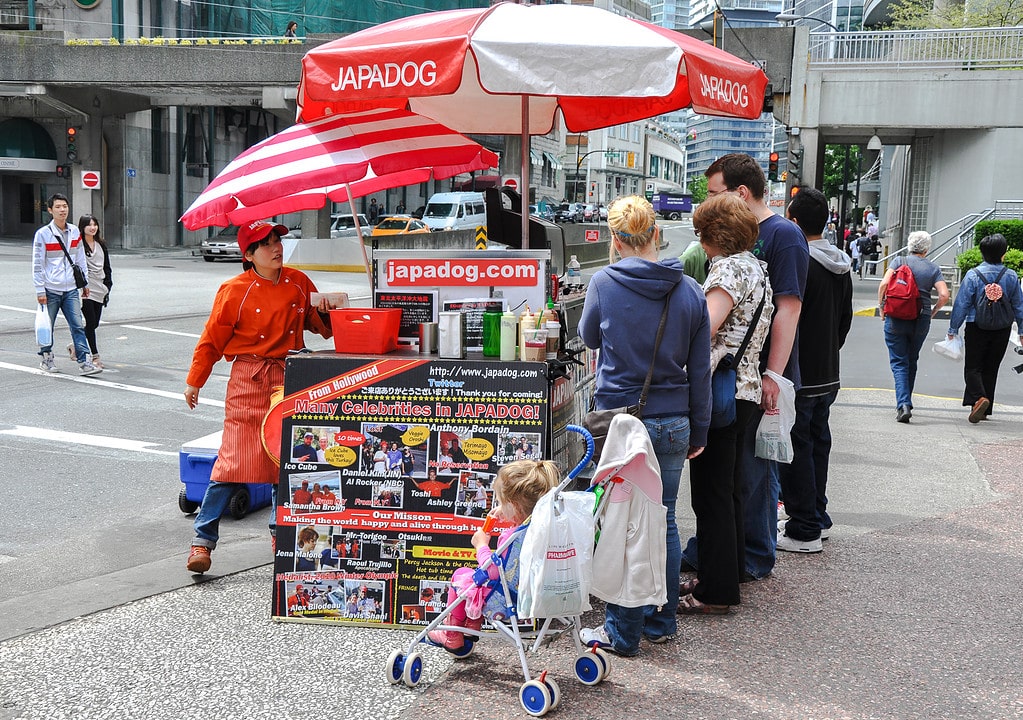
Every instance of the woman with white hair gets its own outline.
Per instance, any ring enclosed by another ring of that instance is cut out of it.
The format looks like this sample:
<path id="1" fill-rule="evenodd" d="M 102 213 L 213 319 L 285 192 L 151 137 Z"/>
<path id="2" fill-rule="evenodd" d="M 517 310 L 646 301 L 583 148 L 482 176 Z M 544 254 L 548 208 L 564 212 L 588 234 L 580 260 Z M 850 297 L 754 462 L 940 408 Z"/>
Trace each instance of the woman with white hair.
<path id="1" fill-rule="evenodd" d="M 890 363 L 894 378 L 897 410 L 896 415 L 897 422 L 908 423 L 912 413 L 912 396 L 916 376 L 919 354 L 928 333 L 931 320 L 949 299 L 949 291 L 938 264 L 925 258 L 931 247 L 931 236 L 925 231 L 910 232 L 907 242 L 908 256 L 894 258 L 879 285 L 878 298 L 884 325 L 885 340 L 889 351 Z M 884 306 L 889 283 L 901 265 L 907 265 L 911 270 L 920 294 L 919 315 L 914 319 L 900 319 L 885 315 Z M 932 290 L 937 290 L 938 297 L 932 308 L 931 299 Z"/>

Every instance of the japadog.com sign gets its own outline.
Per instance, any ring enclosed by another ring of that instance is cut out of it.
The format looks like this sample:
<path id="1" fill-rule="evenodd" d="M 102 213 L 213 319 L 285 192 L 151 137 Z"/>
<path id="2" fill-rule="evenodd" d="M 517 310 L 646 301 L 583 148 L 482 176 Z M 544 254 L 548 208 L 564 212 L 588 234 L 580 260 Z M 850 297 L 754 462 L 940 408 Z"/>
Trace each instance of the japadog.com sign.
<path id="1" fill-rule="evenodd" d="M 459 258 L 431 259 L 398 258 L 386 260 L 385 277 L 388 285 L 413 287 L 442 285 L 449 286 L 536 286 L 539 276 L 539 261 L 532 259 L 503 260 L 487 259 L 463 259 Z"/>

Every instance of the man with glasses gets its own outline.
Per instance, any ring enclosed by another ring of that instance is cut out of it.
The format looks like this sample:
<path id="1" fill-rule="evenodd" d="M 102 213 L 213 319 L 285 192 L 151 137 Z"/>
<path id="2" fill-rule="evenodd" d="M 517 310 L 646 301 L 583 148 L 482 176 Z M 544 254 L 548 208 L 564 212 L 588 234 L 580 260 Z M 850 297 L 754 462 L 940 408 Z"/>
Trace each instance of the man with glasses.
<path id="1" fill-rule="evenodd" d="M 798 391 L 800 384 L 796 339 L 809 261 L 808 243 L 797 225 L 772 211 L 766 203 L 765 194 L 767 187 L 764 171 L 753 157 L 745 154 L 735 153 L 720 157 L 706 171 L 708 196 L 729 192 L 738 194 L 756 216 L 759 224 L 759 234 L 753 253 L 759 259 L 765 261 L 773 293 L 774 311 L 770 332 L 761 353 L 761 373 L 768 369 L 792 381 Z M 777 506 L 780 489 L 777 462 L 754 457 L 756 430 L 764 411 L 777 408 L 779 388 L 775 380 L 763 374 L 761 407 L 748 424 L 741 463 L 744 481 L 745 580 L 762 579 L 772 572 L 775 562 L 777 535 Z M 695 538 L 691 538 L 683 554 L 683 561 L 695 568 L 698 562 Z"/>

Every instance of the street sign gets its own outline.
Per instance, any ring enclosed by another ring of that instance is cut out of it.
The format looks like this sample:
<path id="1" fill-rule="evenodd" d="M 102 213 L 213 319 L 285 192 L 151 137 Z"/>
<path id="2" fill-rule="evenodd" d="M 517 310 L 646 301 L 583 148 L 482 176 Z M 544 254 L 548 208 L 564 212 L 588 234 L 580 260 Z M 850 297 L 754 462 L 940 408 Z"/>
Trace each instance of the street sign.
<path id="1" fill-rule="evenodd" d="M 513 177 L 509 177 L 504 180 L 504 186 L 509 188 L 513 190 L 518 190 L 518 183 L 517 179 Z"/>
<path id="2" fill-rule="evenodd" d="M 101 185 L 100 174 L 98 171 L 85 170 L 81 172 L 81 188 L 91 190 L 99 189 Z"/>
<path id="3" fill-rule="evenodd" d="M 136 177 L 138 171 L 134 168 L 128 168 L 127 167 L 126 172 L 127 177 L 132 178 Z"/>
<path id="4" fill-rule="evenodd" d="M 585 242 L 599 242 L 599 230 L 585 230 Z"/>
<path id="5" fill-rule="evenodd" d="M 486 250 L 488 241 L 487 236 L 487 226 L 479 226 L 476 228 L 475 239 L 475 246 L 476 250 Z"/>

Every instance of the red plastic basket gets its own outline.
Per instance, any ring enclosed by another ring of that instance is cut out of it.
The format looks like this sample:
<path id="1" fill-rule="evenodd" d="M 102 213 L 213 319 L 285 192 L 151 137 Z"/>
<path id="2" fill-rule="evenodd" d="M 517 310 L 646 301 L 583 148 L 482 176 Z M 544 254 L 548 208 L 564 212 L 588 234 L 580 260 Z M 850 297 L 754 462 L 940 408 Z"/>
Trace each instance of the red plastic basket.
<path id="1" fill-rule="evenodd" d="M 400 308 L 377 309 L 365 308 L 343 308 L 329 310 L 335 348 L 338 353 L 359 354 L 384 354 L 397 349 L 397 341 L 402 312 Z"/>

